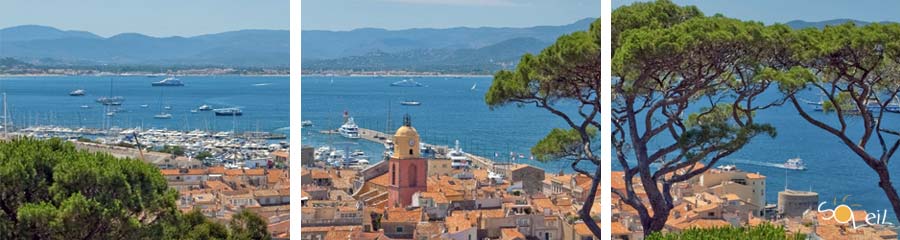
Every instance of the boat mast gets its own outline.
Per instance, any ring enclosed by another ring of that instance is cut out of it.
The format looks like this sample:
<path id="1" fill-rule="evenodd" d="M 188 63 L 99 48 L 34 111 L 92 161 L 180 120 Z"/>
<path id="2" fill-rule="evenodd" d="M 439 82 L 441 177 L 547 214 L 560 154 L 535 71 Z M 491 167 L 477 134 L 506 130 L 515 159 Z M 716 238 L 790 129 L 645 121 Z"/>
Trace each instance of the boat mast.
<path id="1" fill-rule="evenodd" d="M 8 115 L 7 100 L 6 93 L 4 92 L 2 93 L 3 107 L 3 124 L 4 138 L 7 138 L 8 136 Z"/>

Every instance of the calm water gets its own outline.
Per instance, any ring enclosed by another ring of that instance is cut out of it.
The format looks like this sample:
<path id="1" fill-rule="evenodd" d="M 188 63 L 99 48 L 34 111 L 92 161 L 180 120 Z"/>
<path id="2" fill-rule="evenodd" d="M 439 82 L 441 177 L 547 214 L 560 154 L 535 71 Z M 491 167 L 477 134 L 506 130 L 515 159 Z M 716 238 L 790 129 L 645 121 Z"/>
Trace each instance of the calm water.
<path id="1" fill-rule="evenodd" d="M 487 157 L 493 157 L 497 161 L 508 161 L 510 152 L 523 153 L 526 157 L 517 161 L 541 166 L 550 171 L 558 171 L 567 167 L 562 163 L 541 163 L 529 159 L 529 148 L 539 140 L 554 127 L 562 127 L 565 122 L 545 111 L 532 107 L 519 107 L 512 106 L 491 110 L 484 102 L 484 94 L 493 78 L 487 77 L 466 77 L 460 78 L 428 77 L 416 78 L 417 82 L 423 83 L 428 87 L 391 87 L 390 83 L 404 79 L 400 77 L 336 77 L 304 76 L 302 82 L 302 119 L 313 121 L 313 126 L 302 129 L 304 145 L 318 146 L 324 144 L 334 145 L 342 149 L 362 149 L 370 156 L 380 156 L 384 146 L 363 140 L 349 140 L 336 135 L 323 135 L 318 132 L 327 129 L 335 129 L 341 126 L 343 112 L 347 111 L 361 127 L 382 131 L 388 128 L 391 132 L 400 126 L 404 115 L 409 113 L 413 125 L 418 131 L 424 142 L 452 146 L 457 139 L 464 151 Z M 415 100 L 421 102 L 421 106 L 401 106 L 400 101 Z M 387 126 L 389 110 L 392 124 Z M 474 84 L 476 90 L 470 90 Z M 381 159 L 372 159 L 373 163 Z"/>
<path id="2" fill-rule="evenodd" d="M 104 120 L 110 120 L 112 126 L 124 127 L 164 128 L 168 129 L 191 130 L 196 129 L 218 131 L 229 131 L 233 128 L 238 131 L 268 131 L 287 134 L 289 125 L 289 77 L 247 76 L 189 76 L 179 77 L 186 85 L 182 87 L 153 87 L 149 84 L 163 78 L 139 76 L 128 77 L 66 76 L 64 77 L 0 77 L 0 92 L 7 93 L 8 105 L 11 119 L 16 126 L 47 125 L 100 128 L 104 125 Z M 98 97 L 110 95 L 111 90 L 113 95 L 126 97 L 120 112 L 108 119 L 105 114 L 107 108 L 95 102 Z M 244 116 L 233 117 L 227 116 L 216 116 L 209 110 L 191 114 L 190 109 L 195 109 L 205 103 L 215 108 L 228 107 L 240 107 Z M 174 116 L 170 119 L 153 119 L 154 115 L 160 113 L 164 104 L 172 108 L 167 111 Z M 87 90 L 87 95 L 79 97 L 68 96 L 68 92 L 80 88 Z M 91 107 L 87 109 L 81 108 L 83 104 Z M 142 108 L 145 103 L 148 107 Z"/>
<path id="3" fill-rule="evenodd" d="M 484 103 L 484 94 L 491 81 L 490 77 L 455 78 L 429 77 L 416 79 L 429 86 L 420 88 L 389 87 L 390 83 L 405 78 L 393 77 L 327 77 L 305 76 L 302 81 L 302 119 L 314 121 L 314 126 L 303 129 L 302 144 L 317 146 L 324 144 L 336 145 L 344 149 L 362 149 L 372 156 L 380 156 L 383 146 L 361 140 L 349 141 L 338 136 L 322 135 L 319 130 L 339 128 L 342 112 L 348 111 L 361 127 L 379 130 L 394 129 L 400 125 L 403 114 L 411 114 L 413 124 L 428 143 L 451 144 L 458 138 L 464 150 L 486 156 L 500 155 L 496 161 L 506 161 L 509 152 L 525 153 L 550 130 L 555 127 L 564 127 L 563 121 L 543 110 L 530 106 L 519 108 L 512 105 L 491 111 Z M 779 133 L 774 139 L 766 136 L 756 137 L 748 146 L 718 164 L 734 164 L 745 171 L 758 172 L 767 176 L 767 199 L 772 203 L 777 202 L 777 192 L 786 188 L 819 191 L 821 201 L 831 201 L 849 195 L 848 204 L 861 204 L 853 209 L 872 211 L 890 209 L 890 205 L 877 185 L 877 176 L 865 164 L 834 137 L 802 120 L 792 106 L 782 106 L 759 113 L 756 121 L 773 124 Z M 801 157 L 809 168 L 805 171 L 789 171 L 763 165 L 782 162 L 793 157 Z M 519 161 L 542 167 L 549 172 L 572 171 L 565 162 L 542 163 L 524 159 Z M 887 114 L 884 123 L 895 129 L 900 128 L 900 114 Z M 400 101 L 408 99 L 422 102 L 422 106 L 408 107 L 399 105 Z M 390 127 L 386 125 L 389 107 L 393 123 Z M 814 116 L 825 119 L 830 116 L 817 112 L 811 112 Z M 900 168 L 892 163 L 891 170 L 900 173 Z M 819 99 L 813 94 L 806 94 L 806 99 Z M 777 93 L 767 93 L 766 98 L 775 98 Z M 859 119 L 852 119 L 849 124 L 860 124 Z M 477 84 L 474 91 L 470 90 L 473 84 Z M 876 144 L 869 147 L 875 150 Z"/>

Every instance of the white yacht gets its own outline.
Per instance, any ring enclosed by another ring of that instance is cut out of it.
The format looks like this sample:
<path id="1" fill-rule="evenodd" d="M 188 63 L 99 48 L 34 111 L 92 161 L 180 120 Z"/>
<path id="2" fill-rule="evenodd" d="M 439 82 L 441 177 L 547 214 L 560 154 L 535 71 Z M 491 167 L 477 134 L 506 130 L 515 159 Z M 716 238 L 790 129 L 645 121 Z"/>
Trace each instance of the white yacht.
<path id="1" fill-rule="evenodd" d="M 151 86 L 184 86 L 180 79 L 173 77 L 169 77 L 160 81 L 151 83 Z"/>
<path id="2" fill-rule="evenodd" d="M 406 106 L 417 106 L 421 105 L 421 102 L 417 101 L 409 100 L 405 101 L 401 101 L 400 104 Z"/>
<path id="3" fill-rule="evenodd" d="M 154 114 L 154 118 L 159 119 L 170 119 L 172 118 L 172 114 L 162 112 L 164 113 L 162 113 L 155 115 Z"/>
<path id="4" fill-rule="evenodd" d="M 353 117 L 348 117 L 346 122 L 338 129 L 338 132 L 343 136 L 347 138 L 355 139 L 360 138 L 358 126 L 354 121 Z"/>
<path id="5" fill-rule="evenodd" d="M 425 85 L 414 80 L 415 79 L 410 78 L 408 79 L 406 79 L 399 81 L 391 83 L 390 86 L 395 87 L 424 87 Z"/>
<path id="6" fill-rule="evenodd" d="M 792 158 L 790 159 L 789 159 L 783 164 L 783 168 L 787 169 L 796 170 L 806 170 L 806 167 L 801 158 Z"/>
<path id="7" fill-rule="evenodd" d="M 463 151 L 459 146 L 459 142 L 457 139 L 455 142 L 455 147 L 449 151 L 447 155 L 451 162 L 451 167 L 456 169 L 463 168 L 470 168 L 470 161 Z"/>
<path id="8" fill-rule="evenodd" d="M 75 90 L 70 92 L 69 95 L 72 96 L 84 96 L 86 93 L 87 92 L 83 89 L 77 89 Z"/>
<path id="9" fill-rule="evenodd" d="M 312 126 L 313 124 L 311 120 L 304 120 L 300 122 L 302 127 Z"/>
<path id="10" fill-rule="evenodd" d="M 208 105 L 205 104 L 198 107 L 198 110 L 203 111 L 208 111 L 212 110 L 212 107 Z"/>

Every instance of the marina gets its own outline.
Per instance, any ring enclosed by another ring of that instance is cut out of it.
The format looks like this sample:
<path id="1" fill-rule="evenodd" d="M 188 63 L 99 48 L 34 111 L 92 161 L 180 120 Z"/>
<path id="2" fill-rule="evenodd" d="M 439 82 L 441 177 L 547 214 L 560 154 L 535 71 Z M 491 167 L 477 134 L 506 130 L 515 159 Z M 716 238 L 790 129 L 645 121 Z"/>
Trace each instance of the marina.
<path id="1" fill-rule="evenodd" d="M 81 128 L 77 129 L 53 126 L 35 126 L 8 132 L 6 137 L 29 137 L 42 139 L 53 138 L 58 138 L 77 142 L 94 144 L 98 146 L 114 146 L 135 149 L 138 145 L 144 149 L 158 152 L 170 148 L 179 148 L 187 158 L 195 157 L 202 153 L 209 154 L 210 157 L 202 161 L 206 166 L 221 165 L 226 165 L 233 168 L 242 166 L 248 161 L 253 161 L 268 158 L 272 152 L 289 149 L 289 145 L 286 139 L 270 133 L 250 132 L 239 133 L 229 132 L 211 132 L 199 130 L 184 131 L 161 129 L 141 129 L 137 128 L 125 129 L 99 129 Z"/>
<path id="2" fill-rule="evenodd" d="M 189 131 L 197 129 L 210 132 L 229 131 L 239 132 L 257 131 L 287 134 L 289 124 L 289 81 L 288 77 L 252 76 L 180 76 L 182 80 L 191 84 L 181 87 L 152 87 L 150 83 L 163 77 L 151 78 L 140 76 L 23 76 L 19 77 L 0 77 L 0 91 L 8 94 L 10 125 L 15 129 L 22 129 L 34 126 L 55 126 L 76 129 L 82 128 L 91 129 L 129 128 L 183 130 Z M 84 97 L 73 97 L 68 94 L 74 89 L 84 89 Z M 216 115 L 212 109 L 238 109 L 225 115 Z M 270 84 L 262 86 L 253 86 L 261 82 Z"/>

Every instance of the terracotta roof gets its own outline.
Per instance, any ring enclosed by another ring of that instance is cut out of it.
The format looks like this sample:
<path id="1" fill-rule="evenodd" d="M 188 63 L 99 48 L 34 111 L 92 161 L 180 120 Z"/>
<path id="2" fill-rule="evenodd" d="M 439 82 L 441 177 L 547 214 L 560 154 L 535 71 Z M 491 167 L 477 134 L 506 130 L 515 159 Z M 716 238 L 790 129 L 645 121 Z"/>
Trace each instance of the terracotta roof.
<path id="1" fill-rule="evenodd" d="M 376 177 L 369 180 L 368 182 L 374 184 L 387 187 L 390 183 L 390 179 L 389 174 L 383 174 L 381 175 Z"/>
<path id="2" fill-rule="evenodd" d="M 574 224 L 573 228 L 578 235 L 583 236 L 593 236 L 593 234 L 585 223 L 581 222 Z"/>
<path id="3" fill-rule="evenodd" d="M 501 239 L 504 240 L 522 240 L 526 239 L 524 235 L 520 232 L 514 228 L 501 228 Z"/>
<path id="4" fill-rule="evenodd" d="M 289 158 L 289 152 L 287 151 L 280 150 L 272 153 L 274 156 L 278 157 Z"/>
<path id="5" fill-rule="evenodd" d="M 225 175 L 228 176 L 239 176 L 243 175 L 243 170 L 241 169 L 228 169 L 225 171 Z"/>
<path id="6" fill-rule="evenodd" d="M 311 178 L 314 179 L 321 179 L 330 178 L 330 174 L 323 170 L 319 170 L 317 169 L 311 171 Z"/>
<path id="7" fill-rule="evenodd" d="M 206 187 L 212 190 L 232 191 L 233 189 L 222 181 L 214 180 L 216 181 L 205 181 L 204 184 Z"/>
<path id="8" fill-rule="evenodd" d="M 449 203 L 448 199 L 442 194 L 444 193 L 436 192 L 421 192 L 421 196 L 425 198 L 429 198 L 433 200 L 436 203 Z"/>
<path id="9" fill-rule="evenodd" d="M 257 168 L 258 169 L 248 169 L 244 170 L 246 175 L 251 176 L 260 176 L 265 175 L 265 169 L 261 169 Z"/>
<path id="10" fill-rule="evenodd" d="M 631 233 L 621 222 L 615 221 L 610 225 L 611 229 L 612 235 L 627 235 Z"/>
<path id="11" fill-rule="evenodd" d="M 759 179 L 766 178 L 766 177 L 757 173 L 748 173 L 747 176 L 747 178 L 752 179 Z"/>
<path id="12" fill-rule="evenodd" d="M 470 211 L 453 211 L 450 215 L 445 218 L 444 222 L 447 228 L 447 232 L 454 233 L 465 230 L 471 227 L 475 227 L 477 220 L 477 213 Z"/>
<path id="13" fill-rule="evenodd" d="M 417 222 L 421 221 L 422 212 L 421 208 L 412 209 L 410 210 L 399 208 L 388 209 L 388 211 L 386 214 L 386 219 L 383 220 L 383 222 Z"/>
<path id="14" fill-rule="evenodd" d="M 224 174 L 226 170 L 224 166 L 214 166 L 208 168 L 208 173 L 211 174 Z"/>
<path id="15" fill-rule="evenodd" d="M 181 175 L 180 174 L 178 169 L 161 169 L 160 171 L 162 175 L 167 176 Z"/>

